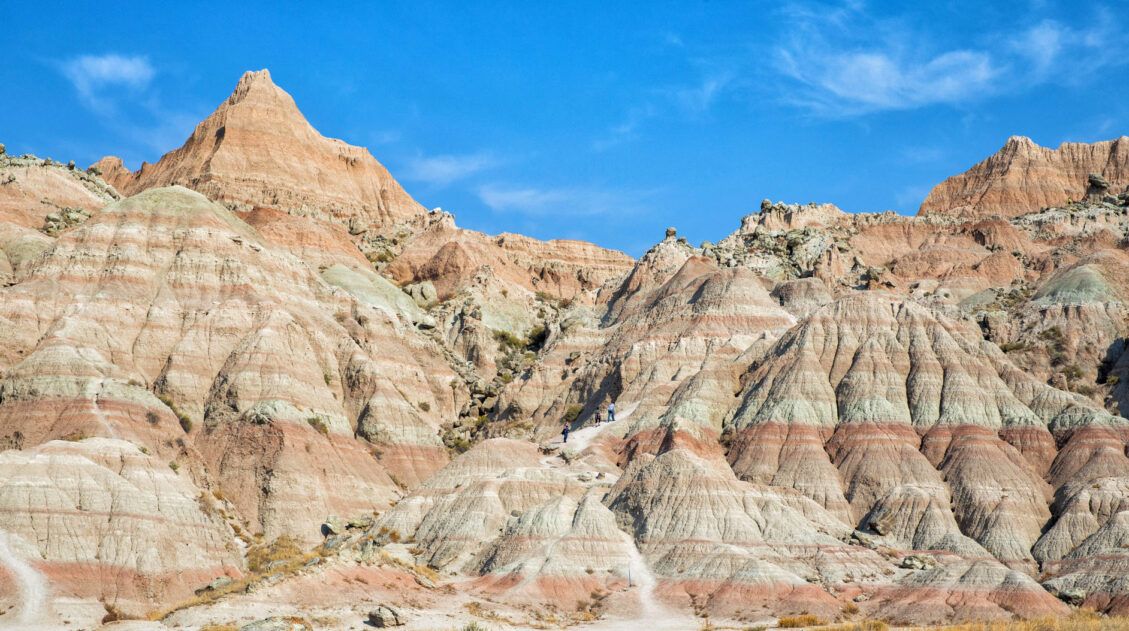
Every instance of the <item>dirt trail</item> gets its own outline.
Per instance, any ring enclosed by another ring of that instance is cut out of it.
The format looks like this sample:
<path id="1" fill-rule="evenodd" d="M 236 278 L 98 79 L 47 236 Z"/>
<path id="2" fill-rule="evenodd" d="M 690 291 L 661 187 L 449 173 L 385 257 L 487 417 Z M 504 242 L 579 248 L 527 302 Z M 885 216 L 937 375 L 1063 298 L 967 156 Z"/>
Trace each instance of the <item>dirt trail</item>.
<path id="1" fill-rule="evenodd" d="M 20 601 L 14 616 L 10 613 L 0 620 L 0 629 L 22 629 L 51 628 L 47 607 L 49 592 L 47 579 L 11 548 L 9 533 L 0 530 L 0 565 L 14 580 L 20 595 Z"/>

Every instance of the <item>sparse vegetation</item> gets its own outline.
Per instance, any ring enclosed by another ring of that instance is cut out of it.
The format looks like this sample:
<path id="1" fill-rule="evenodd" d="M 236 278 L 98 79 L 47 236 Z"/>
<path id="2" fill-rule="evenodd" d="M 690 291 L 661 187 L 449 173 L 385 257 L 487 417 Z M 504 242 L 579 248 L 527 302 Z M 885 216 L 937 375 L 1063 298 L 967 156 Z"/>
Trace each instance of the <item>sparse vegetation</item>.
<path id="1" fill-rule="evenodd" d="M 159 400 L 169 408 L 177 418 L 182 429 L 186 433 L 190 433 L 192 429 L 193 425 L 191 418 L 177 407 L 171 397 L 163 393 L 157 395 Z"/>
<path id="2" fill-rule="evenodd" d="M 499 343 L 501 349 L 505 350 L 507 349 L 516 350 L 524 348 L 527 344 L 526 340 L 508 331 L 499 330 L 494 332 L 494 337 Z"/>
<path id="3" fill-rule="evenodd" d="M 319 416 L 313 416 L 308 418 L 307 417 L 307 422 L 310 426 L 323 435 L 328 436 L 329 429 L 324 419 Z"/>
<path id="4" fill-rule="evenodd" d="M 781 617 L 776 625 L 780 628 L 799 628 L 825 625 L 827 623 L 822 619 L 812 614 L 802 614 L 804 615 Z"/>
<path id="5" fill-rule="evenodd" d="M 246 558 L 248 570 L 256 573 L 266 571 L 270 565 L 272 569 L 295 563 L 301 564 L 305 559 L 303 551 L 294 538 L 288 535 L 282 535 L 269 544 L 251 548 L 248 552 Z"/>
<path id="6" fill-rule="evenodd" d="M 1059 366 L 1063 364 L 1067 361 L 1066 345 L 1065 338 L 1061 330 L 1058 326 L 1052 326 L 1038 333 L 1038 338 L 1043 341 L 1047 349 L 1048 355 L 1052 366 Z"/>
<path id="7" fill-rule="evenodd" d="M 1129 618 L 1116 616 L 1106 617 L 1090 610 L 1076 610 L 1071 616 L 1056 618 L 1051 617 L 1026 620 L 1018 620 L 968 623 L 934 628 L 937 631 L 1129 631 Z"/>
<path id="8" fill-rule="evenodd" d="M 1005 353 L 1019 352 L 1025 350 L 1027 346 L 1024 342 L 1018 341 L 1011 342 L 1006 342 L 999 345 L 1000 350 Z"/>
<path id="9" fill-rule="evenodd" d="M 128 614 L 119 609 L 115 604 L 109 603 L 103 603 L 103 606 L 106 612 L 101 621 L 104 624 L 117 621 L 138 619 L 137 617 Z"/>
<path id="10" fill-rule="evenodd" d="M 426 401 L 422 401 L 418 403 L 419 409 L 424 412 L 429 412 L 431 408 L 430 404 Z"/>
<path id="11" fill-rule="evenodd" d="M 61 440 L 72 442 L 78 442 L 83 440 L 89 437 L 84 431 L 80 430 L 74 430 L 60 437 Z"/>
<path id="12" fill-rule="evenodd" d="M 170 469 L 174 472 L 174 473 L 179 471 L 180 465 L 175 461 L 170 461 L 168 465 Z"/>
<path id="13" fill-rule="evenodd" d="M 878 620 L 871 620 L 867 621 L 852 622 L 823 627 L 827 631 L 888 631 L 889 626 L 886 622 Z"/>
<path id="14" fill-rule="evenodd" d="M 576 404 L 570 404 L 567 408 L 563 417 L 563 421 L 570 424 L 576 421 L 583 410 L 583 406 Z"/>
<path id="15" fill-rule="evenodd" d="M 156 413 L 151 410 L 148 410 L 145 415 L 146 422 L 151 425 L 157 425 L 159 422 L 159 417 Z"/>

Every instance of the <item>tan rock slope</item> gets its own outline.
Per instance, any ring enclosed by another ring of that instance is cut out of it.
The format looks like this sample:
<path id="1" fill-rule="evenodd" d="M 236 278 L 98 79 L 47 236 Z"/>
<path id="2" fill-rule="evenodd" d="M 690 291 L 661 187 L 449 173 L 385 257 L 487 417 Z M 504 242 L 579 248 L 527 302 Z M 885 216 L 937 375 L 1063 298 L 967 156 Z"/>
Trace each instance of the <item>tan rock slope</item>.
<path id="1" fill-rule="evenodd" d="M 118 158 L 104 158 L 96 164 L 108 180 L 127 195 L 151 188 L 177 184 L 191 188 L 234 209 L 247 210 L 258 205 L 296 214 L 347 221 L 352 220 L 387 228 L 419 219 L 425 212 L 366 149 L 321 136 L 304 118 L 291 96 L 273 83 L 268 70 L 244 73 L 232 95 L 196 128 L 182 147 L 163 156 L 156 164 L 144 164 L 136 174 L 126 171 Z"/>
<path id="2" fill-rule="evenodd" d="M 919 215 L 937 213 L 966 218 L 996 215 L 1012 217 L 1050 206 L 1059 206 L 1091 196 L 1099 202 L 1105 195 L 1122 193 L 1129 185 L 1129 137 L 1095 143 L 1064 143 L 1057 149 L 1045 148 L 1022 136 L 1012 136 L 997 153 L 962 174 L 948 178 L 930 192 L 920 207 Z"/>

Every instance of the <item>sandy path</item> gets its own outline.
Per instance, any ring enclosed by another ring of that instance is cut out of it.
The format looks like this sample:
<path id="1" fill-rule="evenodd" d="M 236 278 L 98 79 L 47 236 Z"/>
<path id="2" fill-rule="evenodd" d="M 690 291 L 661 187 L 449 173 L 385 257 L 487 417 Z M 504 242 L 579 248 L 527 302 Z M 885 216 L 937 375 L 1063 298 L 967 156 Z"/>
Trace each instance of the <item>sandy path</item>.
<path id="1" fill-rule="evenodd" d="M 0 565 L 14 578 L 20 594 L 20 603 L 14 618 L 10 618 L 11 614 L 6 615 L 7 620 L 0 619 L 0 628 L 19 629 L 48 628 L 47 604 L 49 593 L 47 581 L 40 573 L 15 552 L 9 544 L 10 536 L 7 532 L 0 531 Z"/>

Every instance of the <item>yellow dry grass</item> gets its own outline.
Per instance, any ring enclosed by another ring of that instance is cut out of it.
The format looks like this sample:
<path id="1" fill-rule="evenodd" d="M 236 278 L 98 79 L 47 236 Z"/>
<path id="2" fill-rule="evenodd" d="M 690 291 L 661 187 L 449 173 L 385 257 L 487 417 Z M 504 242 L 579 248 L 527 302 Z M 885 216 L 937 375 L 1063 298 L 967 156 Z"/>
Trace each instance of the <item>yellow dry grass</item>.
<path id="1" fill-rule="evenodd" d="M 935 628 L 930 631 L 1129 631 L 1129 617 L 1106 617 L 1088 610 L 1079 610 L 1070 616 L 1058 618 L 1049 617 L 1029 620 L 973 623 L 968 623 Z"/>

